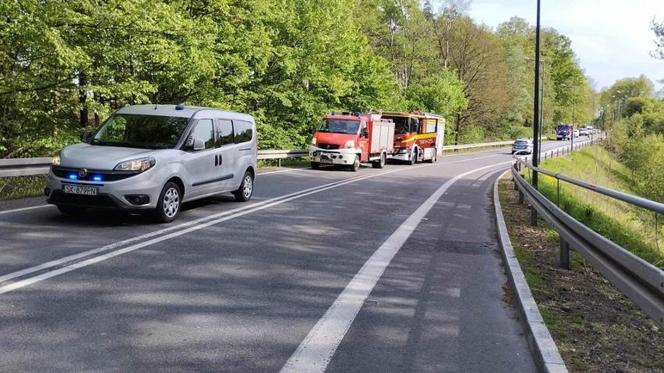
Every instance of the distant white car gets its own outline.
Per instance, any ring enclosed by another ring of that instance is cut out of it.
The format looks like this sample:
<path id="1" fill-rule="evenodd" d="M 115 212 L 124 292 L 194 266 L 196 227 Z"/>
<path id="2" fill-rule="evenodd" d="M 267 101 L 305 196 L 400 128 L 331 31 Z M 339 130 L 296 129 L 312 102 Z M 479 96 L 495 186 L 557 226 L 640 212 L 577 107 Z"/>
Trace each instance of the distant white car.
<path id="1" fill-rule="evenodd" d="M 533 150 L 533 142 L 531 139 L 525 138 L 520 138 L 522 139 L 518 139 L 513 143 L 512 148 L 512 154 L 532 154 Z"/>
<path id="2" fill-rule="evenodd" d="M 579 137 L 580 133 L 581 132 L 577 129 L 575 129 L 573 133 L 574 138 L 575 137 Z"/>
<path id="3" fill-rule="evenodd" d="M 589 135 L 593 132 L 589 129 L 590 128 L 584 127 L 579 130 L 579 136 L 591 136 Z"/>

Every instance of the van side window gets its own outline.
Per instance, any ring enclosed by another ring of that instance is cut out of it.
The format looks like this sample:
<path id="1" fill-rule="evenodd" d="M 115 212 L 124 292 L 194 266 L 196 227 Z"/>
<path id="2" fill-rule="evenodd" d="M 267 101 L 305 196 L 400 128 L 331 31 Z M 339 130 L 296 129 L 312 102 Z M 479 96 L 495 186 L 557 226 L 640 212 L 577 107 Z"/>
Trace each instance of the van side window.
<path id="1" fill-rule="evenodd" d="M 233 120 L 233 124 L 235 132 L 235 143 L 241 143 L 251 141 L 253 137 L 253 129 L 252 123 L 245 121 L 237 120 Z"/>
<path id="2" fill-rule="evenodd" d="M 216 142 L 216 146 L 218 147 L 234 143 L 233 129 L 233 125 L 231 120 L 225 119 L 216 119 L 217 138 Z"/>
<path id="3" fill-rule="evenodd" d="M 209 149 L 214 147 L 214 133 L 213 124 L 211 119 L 199 119 L 194 129 L 191 134 L 194 138 L 198 138 L 204 141 L 205 145 L 205 149 Z"/>

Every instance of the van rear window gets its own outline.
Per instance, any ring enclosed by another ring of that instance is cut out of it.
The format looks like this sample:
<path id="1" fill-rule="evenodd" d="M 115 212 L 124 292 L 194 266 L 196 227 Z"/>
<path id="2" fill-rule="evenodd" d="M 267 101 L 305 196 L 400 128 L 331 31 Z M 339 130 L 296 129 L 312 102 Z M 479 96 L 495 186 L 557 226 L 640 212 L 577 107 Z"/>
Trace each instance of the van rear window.
<path id="1" fill-rule="evenodd" d="M 234 140 L 235 138 L 235 143 L 239 143 L 248 142 L 252 140 L 253 136 L 253 127 L 252 123 L 245 121 L 237 120 L 233 120 L 233 124 L 235 135 Z"/>

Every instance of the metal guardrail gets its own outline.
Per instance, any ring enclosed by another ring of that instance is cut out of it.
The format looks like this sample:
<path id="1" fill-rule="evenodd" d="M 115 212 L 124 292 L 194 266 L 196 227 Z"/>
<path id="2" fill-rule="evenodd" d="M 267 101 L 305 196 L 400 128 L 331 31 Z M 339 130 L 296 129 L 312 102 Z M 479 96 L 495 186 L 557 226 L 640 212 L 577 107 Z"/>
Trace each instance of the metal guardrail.
<path id="1" fill-rule="evenodd" d="M 557 179 L 559 189 L 560 180 L 577 186 L 660 214 L 664 212 L 664 204 L 592 184 L 534 166 L 524 158 L 517 158 L 512 169 L 512 174 L 515 184 L 521 195 L 520 201 L 525 197 L 540 216 L 550 224 L 560 234 L 560 259 L 562 268 L 569 268 L 569 254 L 570 246 L 587 260 L 608 280 L 658 323 L 664 326 L 664 271 L 640 258 L 622 247 L 592 230 L 568 214 L 527 182 L 520 172 L 522 166 Z"/>
<path id="2" fill-rule="evenodd" d="M 511 145 L 515 141 L 510 140 L 508 141 L 504 141 L 487 143 L 469 144 L 451 145 L 443 146 L 443 150 L 459 150 L 476 148 L 491 147 L 497 147 Z"/>
<path id="3" fill-rule="evenodd" d="M 258 150 L 257 160 L 283 159 L 292 158 L 299 158 L 304 157 L 309 155 L 309 150 Z"/>
<path id="4" fill-rule="evenodd" d="M 28 158 L 0 159 L 0 177 L 29 176 L 47 174 L 53 158 L 44 157 L 46 158 Z M 257 160 L 278 160 L 292 158 L 301 158 L 309 155 L 309 151 L 304 148 L 299 150 L 259 150 L 257 156 Z M 499 142 L 456 145 L 444 146 L 442 150 L 456 150 L 487 147 L 504 146 L 512 144 L 512 140 Z"/>
<path id="5" fill-rule="evenodd" d="M 34 175 L 47 174 L 49 170 L 52 160 L 50 157 L 43 157 L 41 158 L 26 158 L 4 159 L 0 159 L 0 177 L 29 176 Z"/>

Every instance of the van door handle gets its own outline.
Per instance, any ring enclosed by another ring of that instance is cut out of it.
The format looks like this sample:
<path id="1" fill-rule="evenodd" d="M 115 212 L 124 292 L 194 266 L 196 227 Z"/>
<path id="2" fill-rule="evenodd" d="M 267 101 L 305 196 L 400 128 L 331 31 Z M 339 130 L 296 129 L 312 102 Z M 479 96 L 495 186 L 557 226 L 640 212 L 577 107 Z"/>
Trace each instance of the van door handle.
<path id="1" fill-rule="evenodd" d="M 218 156 L 219 155 L 215 154 L 215 166 L 218 166 Z"/>
<path id="2" fill-rule="evenodd" d="M 221 154 L 219 154 L 217 155 L 218 159 L 218 165 L 221 166 L 222 164 L 223 159 Z"/>

